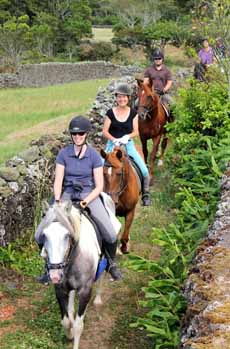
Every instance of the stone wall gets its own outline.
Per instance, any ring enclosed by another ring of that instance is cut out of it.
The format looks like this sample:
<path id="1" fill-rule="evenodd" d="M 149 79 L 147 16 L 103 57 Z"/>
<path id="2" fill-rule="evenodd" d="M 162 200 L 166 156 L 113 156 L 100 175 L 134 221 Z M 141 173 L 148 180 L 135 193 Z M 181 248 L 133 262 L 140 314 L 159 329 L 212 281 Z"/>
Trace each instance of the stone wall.
<path id="1" fill-rule="evenodd" d="M 139 73 L 142 71 L 139 67 L 133 66 L 121 66 L 113 64 L 109 62 L 99 61 L 95 62 L 64 63 L 52 63 L 30 64 L 22 65 L 15 74 L 0 74 L 0 88 L 17 87 L 39 87 L 66 83 L 75 81 L 106 78 L 113 77 L 117 77 Z"/>
<path id="2" fill-rule="evenodd" d="M 230 170 L 228 170 L 222 180 L 221 198 L 218 207 L 213 225 L 209 229 L 207 236 L 198 248 L 188 279 L 185 286 L 185 293 L 188 303 L 182 334 L 182 341 L 181 348 L 186 349 L 224 349 L 230 348 L 230 303 L 229 299 L 230 291 L 229 285 L 230 285 L 230 187 Z"/>

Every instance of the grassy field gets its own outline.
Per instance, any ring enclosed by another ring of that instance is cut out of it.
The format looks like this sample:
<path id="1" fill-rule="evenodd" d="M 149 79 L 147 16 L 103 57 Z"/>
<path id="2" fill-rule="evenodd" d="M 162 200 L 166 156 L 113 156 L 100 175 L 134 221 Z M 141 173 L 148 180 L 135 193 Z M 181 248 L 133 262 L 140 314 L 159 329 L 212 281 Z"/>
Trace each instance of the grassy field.
<path id="1" fill-rule="evenodd" d="M 64 130 L 68 124 L 69 119 L 75 114 L 84 113 L 89 110 L 96 96 L 99 87 L 108 85 L 108 80 L 103 80 L 93 80 L 46 87 L 42 88 L 27 88 L 0 90 L 0 163 L 15 155 L 20 151 L 26 148 L 31 140 L 37 138 L 43 134 L 57 133 Z"/>
<path id="2" fill-rule="evenodd" d="M 112 28 L 99 28 L 93 27 L 92 29 L 93 37 L 93 41 L 98 42 L 102 41 L 106 42 L 110 42 L 112 40 L 113 36 Z"/>

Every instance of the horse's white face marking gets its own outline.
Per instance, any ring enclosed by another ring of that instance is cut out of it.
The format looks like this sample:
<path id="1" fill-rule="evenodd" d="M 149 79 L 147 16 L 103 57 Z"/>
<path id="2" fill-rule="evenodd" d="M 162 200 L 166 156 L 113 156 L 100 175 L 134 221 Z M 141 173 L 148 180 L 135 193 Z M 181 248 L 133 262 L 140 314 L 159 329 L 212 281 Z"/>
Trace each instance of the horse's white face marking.
<path id="1" fill-rule="evenodd" d="M 111 176 L 112 174 L 112 167 L 109 167 L 108 170 L 108 175 Z"/>
<path id="2" fill-rule="evenodd" d="M 52 222 L 48 227 L 44 229 L 45 241 L 44 245 L 49 257 L 49 261 L 51 264 L 55 264 L 62 263 L 64 260 L 65 255 L 68 247 L 69 241 L 69 233 L 67 229 L 59 223 L 57 222 Z"/>

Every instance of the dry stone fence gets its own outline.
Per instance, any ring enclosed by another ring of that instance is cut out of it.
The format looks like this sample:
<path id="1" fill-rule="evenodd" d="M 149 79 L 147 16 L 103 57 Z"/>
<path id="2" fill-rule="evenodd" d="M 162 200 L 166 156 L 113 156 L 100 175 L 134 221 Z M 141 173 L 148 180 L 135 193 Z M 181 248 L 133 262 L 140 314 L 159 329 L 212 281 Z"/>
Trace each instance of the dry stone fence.
<path id="1" fill-rule="evenodd" d="M 133 75 L 142 71 L 138 66 L 122 66 L 103 61 L 97 61 L 95 62 L 63 63 L 52 63 L 30 64 L 21 65 L 16 73 L 12 74 L 0 74 L 0 88 L 19 87 L 39 87 L 72 82 L 77 81 L 93 79 L 97 79 L 114 77 L 120 77 L 128 75 Z"/>

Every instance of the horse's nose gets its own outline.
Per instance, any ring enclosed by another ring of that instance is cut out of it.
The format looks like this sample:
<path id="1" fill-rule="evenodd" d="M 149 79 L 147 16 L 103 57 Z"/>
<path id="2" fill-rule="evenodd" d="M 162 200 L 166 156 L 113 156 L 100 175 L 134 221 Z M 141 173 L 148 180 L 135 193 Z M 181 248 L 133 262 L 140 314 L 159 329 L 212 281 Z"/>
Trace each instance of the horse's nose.
<path id="1" fill-rule="evenodd" d="M 50 271 L 50 278 L 53 284 L 57 284 L 61 282 L 63 275 L 63 271 L 59 269 L 53 269 L 51 270 Z"/>

